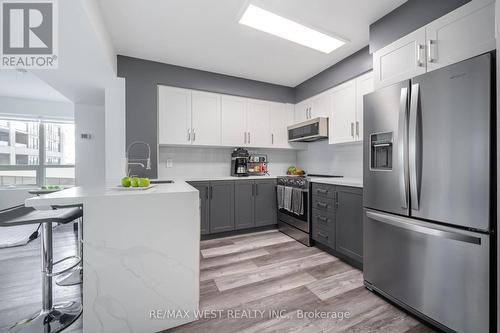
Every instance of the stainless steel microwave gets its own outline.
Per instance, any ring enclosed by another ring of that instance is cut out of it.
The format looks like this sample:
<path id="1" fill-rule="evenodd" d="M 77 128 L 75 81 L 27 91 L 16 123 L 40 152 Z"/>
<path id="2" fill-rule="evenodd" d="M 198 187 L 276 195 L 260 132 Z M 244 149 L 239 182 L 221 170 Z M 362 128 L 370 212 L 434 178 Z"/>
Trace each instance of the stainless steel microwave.
<path id="1" fill-rule="evenodd" d="M 287 127 L 288 131 L 288 142 L 309 142 L 327 139 L 328 137 L 328 117 L 320 117 L 312 119 L 296 124 Z"/>

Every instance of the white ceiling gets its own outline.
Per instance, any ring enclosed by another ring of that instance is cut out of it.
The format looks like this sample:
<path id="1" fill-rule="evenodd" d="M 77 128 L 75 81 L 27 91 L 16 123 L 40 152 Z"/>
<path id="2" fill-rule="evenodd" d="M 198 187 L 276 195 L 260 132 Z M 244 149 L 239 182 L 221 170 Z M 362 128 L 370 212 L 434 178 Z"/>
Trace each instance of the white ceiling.
<path id="1" fill-rule="evenodd" d="M 15 70 L 0 70 L 0 96 L 4 96 L 11 97 L 41 100 L 63 102 L 69 102 L 69 100 L 59 92 L 30 72 L 19 72 Z"/>
<path id="2" fill-rule="evenodd" d="M 304 81 L 367 45 L 369 36 L 369 25 L 406 1 L 402 0 L 252 0 L 253 4 L 310 27 L 351 41 L 330 54 L 324 54 L 237 23 L 250 0 L 151 0 L 138 2 L 137 0 L 101 0 L 100 4 L 104 19 L 118 54 L 194 68 L 294 87 Z"/>

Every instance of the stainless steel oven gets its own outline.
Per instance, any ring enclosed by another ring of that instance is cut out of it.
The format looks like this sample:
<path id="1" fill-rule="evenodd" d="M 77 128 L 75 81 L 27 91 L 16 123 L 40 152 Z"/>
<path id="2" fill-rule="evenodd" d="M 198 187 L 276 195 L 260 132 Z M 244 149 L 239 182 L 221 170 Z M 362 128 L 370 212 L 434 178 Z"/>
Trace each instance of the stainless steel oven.
<path id="1" fill-rule="evenodd" d="M 300 242 L 311 247 L 310 229 L 311 231 L 309 215 L 310 208 L 309 197 L 310 194 L 309 189 L 309 183 L 306 177 L 300 176 L 287 176 L 285 177 L 278 177 L 277 182 L 278 186 L 286 187 L 295 189 L 295 193 L 300 192 L 302 196 L 303 208 L 300 213 L 294 212 L 278 205 L 278 226 L 279 230 Z"/>

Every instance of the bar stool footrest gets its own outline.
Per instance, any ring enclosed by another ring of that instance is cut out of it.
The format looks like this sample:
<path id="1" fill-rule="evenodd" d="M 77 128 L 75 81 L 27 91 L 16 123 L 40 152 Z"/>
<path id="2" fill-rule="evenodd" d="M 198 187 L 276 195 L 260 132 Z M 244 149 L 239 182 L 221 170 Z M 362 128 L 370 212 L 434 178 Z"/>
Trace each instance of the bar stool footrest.
<path id="1" fill-rule="evenodd" d="M 72 265 L 62 270 L 56 272 L 48 273 L 47 274 L 47 275 L 52 277 L 57 276 L 63 274 L 72 270 L 81 264 L 81 257 L 80 257 L 76 255 L 72 255 L 74 256 L 69 256 L 53 263 L 53 266 L 55 266 L 65 261 L 73 259 L 77 259 L 77 261 Z"/>
<path id="2" fill-rule="evenodd" d="M 83 268 L 80 266 L 78 266 L 71 272 L 67 274 L 59 276 L 56 280 L 55 282 L 58 286 L 62 286 L 63 287 L 77 285 L 82 284 L 83 280 L 83 276 L 82 272 Z"/>

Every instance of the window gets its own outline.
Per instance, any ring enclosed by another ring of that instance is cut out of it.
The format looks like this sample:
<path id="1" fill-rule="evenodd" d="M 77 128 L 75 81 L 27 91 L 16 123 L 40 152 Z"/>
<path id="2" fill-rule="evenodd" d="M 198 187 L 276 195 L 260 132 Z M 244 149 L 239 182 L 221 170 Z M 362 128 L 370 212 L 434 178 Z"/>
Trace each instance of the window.
<path id="1" fill-rule="evenodd" d="M 74 185 L 75 141 L 75 127 L 73 123 L 64 123 L 45 120 L 41 121 L 15 120 L 0 117 L 0 186 L 47 185 Z"/>
<path id="2" fill-rule="evenodd" d="M 74 124 L 49 123 L 45 123 L 45 155 L 46 159 L 45 163 L 49 165 L 74 165 L 75 161 L 75 128 Z"/>

